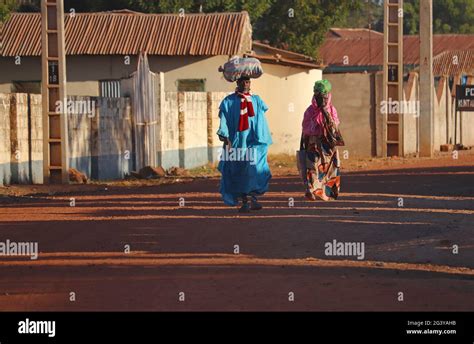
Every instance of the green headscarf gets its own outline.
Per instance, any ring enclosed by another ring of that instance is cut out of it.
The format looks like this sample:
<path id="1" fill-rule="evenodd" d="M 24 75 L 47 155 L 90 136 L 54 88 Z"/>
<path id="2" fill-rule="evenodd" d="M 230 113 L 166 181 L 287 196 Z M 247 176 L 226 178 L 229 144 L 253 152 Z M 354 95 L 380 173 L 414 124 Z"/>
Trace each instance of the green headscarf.
<path id="1" fill-rule="evenodd" d="M 331 91 L 332 87 L 331 83 L 326 79 L 321 79 L 323 80 L 320 80 L 315 83 L 313 91 L 316 92 L 320 93 L 325 94 L 329 93 Z"/>

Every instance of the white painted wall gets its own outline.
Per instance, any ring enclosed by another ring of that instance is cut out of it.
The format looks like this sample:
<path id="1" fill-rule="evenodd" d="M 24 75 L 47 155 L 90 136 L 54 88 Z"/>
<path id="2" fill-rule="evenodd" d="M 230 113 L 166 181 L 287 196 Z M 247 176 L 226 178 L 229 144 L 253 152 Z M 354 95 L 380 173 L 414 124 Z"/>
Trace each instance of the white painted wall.
<path id="1" fill-rule="evenodd" d="M 267 105 L 269 109 L 267 116 L 274 144 L 270 147 L 269 152 L 274 154 L 279 153 L 294 154 L 299 147 L 301 132 L 301 125 L 304 112 L 311 102 L 314 83 L 322 77 L 322 70 L 309 70 L 269 64 L 263 64 L 264 74 L 258 79 L 252 80 L 252 92 L 259 95 Z"/>

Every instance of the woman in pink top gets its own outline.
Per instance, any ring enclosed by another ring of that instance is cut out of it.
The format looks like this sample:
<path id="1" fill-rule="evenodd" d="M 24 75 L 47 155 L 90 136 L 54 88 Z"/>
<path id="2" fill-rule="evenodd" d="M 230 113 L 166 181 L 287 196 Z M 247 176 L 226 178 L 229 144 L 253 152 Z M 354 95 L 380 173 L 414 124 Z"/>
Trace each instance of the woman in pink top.
<path id="1" fill-rule="evenodd" d="M 337 199 L 340 188 L 340 161 L 337 146 L 343 144 L 338 127 L 340 122 L 336 110 L 331 101 L 331 85 L 329 81 L 324 79 L 316 82 L 314 88 L 314 95 L 312 99 L 312 104 L 305 110 L 302 126 L 302 147 L 306 152 L 306 173 L 305 177 L 306 189 L 306 198 L 310 200 L 315 200 L 319 198 L 326 201 L 332 199 Z"/>

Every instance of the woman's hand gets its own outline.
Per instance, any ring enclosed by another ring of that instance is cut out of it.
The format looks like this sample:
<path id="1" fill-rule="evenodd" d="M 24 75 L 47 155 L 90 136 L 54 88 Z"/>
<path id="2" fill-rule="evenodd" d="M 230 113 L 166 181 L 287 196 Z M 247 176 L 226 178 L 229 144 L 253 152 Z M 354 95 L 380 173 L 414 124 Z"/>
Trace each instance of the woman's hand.
<path id="1" fill-rule="evenodd" d="M 224 142 L 225 147 L 226 146 L 228 146 L 228 148 L 232 148 L 232 144 L 229 138 L 228 137 L 224 137 L 220 135 L 219 136 L 219 140 L 223 142 Z"/>

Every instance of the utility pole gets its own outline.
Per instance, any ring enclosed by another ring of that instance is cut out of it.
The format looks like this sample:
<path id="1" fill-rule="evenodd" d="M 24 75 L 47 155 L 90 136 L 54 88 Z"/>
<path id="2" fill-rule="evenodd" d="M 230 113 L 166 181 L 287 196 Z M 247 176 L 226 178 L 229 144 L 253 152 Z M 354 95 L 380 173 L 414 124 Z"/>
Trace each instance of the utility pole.
<path id="1" fill-rule="evenodd" d="M 421 0 L 420 5 L 420 81 L 420 156 L 425 157 L 432 157 L 434 148 L 434 129 L 433 110 L 434 88 L 433 72 L 432 68 L 433 62 L 432 8 L 432 0 Z"/>
<path id="2" fill-rule="evenodd" d="M 42 42 L 41 46 L 42 58 L 42 98 L 43 120 L 43 176 L 45 184 L 54 183 L 68 183 L 68 156 L 67 123 L 66 78 L 66 65 L 64 19 L 64 7 L 63 0 L 41 0 L 41 14 Z"/>
<path id="3" fill-rule="evenodd" d="M 403 93 L 403 74 L 404 70 L 403 57 L 403 0 L 384 0 L 384 49 L 383 72 L 383 100 L 387 103 L 399 102 L 399 104 L 404 100 Z M 399 105 L 396 113 L 392 113 L 390 105 L 389 104 L 387 113 L 382 113 L 382 127 L 383 133 L 382 156 L 404 156 L 403 115 L 403 107 Z"/>

